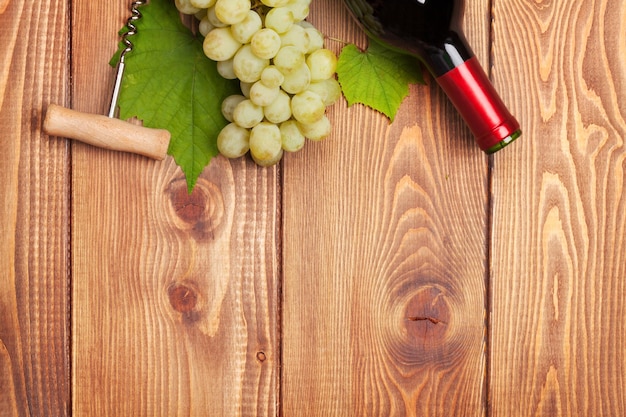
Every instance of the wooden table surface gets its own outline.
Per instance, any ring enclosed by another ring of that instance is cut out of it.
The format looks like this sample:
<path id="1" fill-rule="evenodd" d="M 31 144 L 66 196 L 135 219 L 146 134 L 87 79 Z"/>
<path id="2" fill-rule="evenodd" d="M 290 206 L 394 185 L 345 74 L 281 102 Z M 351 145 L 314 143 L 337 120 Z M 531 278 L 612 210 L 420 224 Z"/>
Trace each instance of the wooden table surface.
<path id="1" fill-rule="evenodd" d="M 40 124 L 47 104 L 55 102 L 81 111 L 106 114 L 115 71 L 106 64 L 116 48 L 117 34 L 128 16 L 128 1 L 47 0 L 39 1 L 0 0 L 0 264 L 0 416 L 621 416 L 626 415 L 626 172 L 626 2 L 619 0 L 556 1 L 478 0 L 466 2 L 465 34 L 506 102 L 522 123 L 523 138 L 490 158 L 481 152 L 447 100 L 432 82 L 413 87 L 393 125 L 374 111 L 340 101 L 328 113 L 335 129 L 330 138 L 286 157 L 278 167 L 261 169 L 249 160 L 214 159 L 189 197 L 181 171 L 170 158 L 160 162 L 43 135 Z M 363 44 L 364 38 L 338 0 L 314 0 L 309 19 L 332 38 Z M 327 45 L 338 52 L 343 44 L 330 39 Z"/>

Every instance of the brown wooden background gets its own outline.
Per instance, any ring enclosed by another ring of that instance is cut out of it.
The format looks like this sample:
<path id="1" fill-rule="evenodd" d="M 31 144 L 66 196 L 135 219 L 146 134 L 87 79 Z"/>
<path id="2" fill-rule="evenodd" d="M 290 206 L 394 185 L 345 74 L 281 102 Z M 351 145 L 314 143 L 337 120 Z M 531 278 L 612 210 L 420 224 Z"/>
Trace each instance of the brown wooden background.
<path id="1" fill-rule="evenodd" d="M 0 353 L 0 416 L 274 416 L 622 416 L 626 414 L 626 197 L 624 187 L 626 161 L 626 3 L 621 0 L 468 0 L 465 24 L 468 38 L 501 94 L 523 125 L 524 138 L 492 158 L 482 154 L 445 98 L 435 86 L 414 86 L 392 126 L 374 111 L 340 102 L 329 112 L 335 131 L 328 140 L 285 158 L 279 167 L 261 170 L 248 160 L 214 160 L 201 178 L 195 194 L 187 197 L 181 172 L 170 158 L 163 162 L 102 150 L 41 133 L 42 112 L 51 101 L 94 114 L 107 112 L 114 71 L 107 65 L 128 12 L 128 1 L 45 0 L 37 1 L 0 0 Z M 363 44 L 364 39 L 338 0 L 314 0 L 310 19 L 329 36 Z M 338 51 L 342 44 L 330 40 L 328 45 Z"/>

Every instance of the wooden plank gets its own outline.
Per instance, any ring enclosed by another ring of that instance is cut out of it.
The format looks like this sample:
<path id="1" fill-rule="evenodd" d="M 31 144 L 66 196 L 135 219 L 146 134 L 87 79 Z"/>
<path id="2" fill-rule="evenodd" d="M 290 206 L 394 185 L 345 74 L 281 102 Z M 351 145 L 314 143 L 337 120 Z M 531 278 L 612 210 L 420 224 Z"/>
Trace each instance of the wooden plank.
<path id="1" fill-rule="evenodd" d="M 76 144 L 74 148 L 73 219 L 73 416 L 118 415 L 139 416 L 216 415 L 277 415 L 279 354 L 277 333 L 278 287 L 277 219 L 278 193 L 277 169 L 259 169 L 249 160 L 229 162 L 218 157 L 202 175 L 193 194 L 188 195 L 182 173 L 170 157 L 161 163 L 137 156 L 115 153 Z M 106 112 L 114 71 L 106 65 L 116 46 L 118 30 L 129 15 L 129 2 L 100 2 L 74 1 L 73 6 L 74 20 L 73 103 L 79 111 Z"/>
<path id="2" fill-rule="evenodd" d="M 415 86 L 392 125 L 380 115 L 359 105 L 347 109 L 342 101 L 329 110 L 335 133 L 323 143 L 306 145 L 306 149 L 285 159 L 284 174 L 283 397 L 283 414 L 305 416 L 414 416 L 447 415 L 481 416 L 485 414 L 485 281 L 486 275 L 487 161 L 441 92 L 433 86 Z M 317 0 L 313 3 L 311 20 L 330 37 L 363 44 L 363 38 L 339 1 Z M 481 24 L 468 26 L 468 33 L 482 59 L 487 58 L 488 1 L 467 4 L 467 21 Z M 342 44 L 330 42 L 329 46 L 339 50 Z"/>
<path id="3" fill-rule="evenodd" d="M 626 242 L 626 197 L 624 186 L 626 117 L 626 4 L 618 0 L 575 2 L 530 3 L 517 0 L 495 1 L 495 80 L 522 121 L 525 137 L 514 149 L 495 158 L 493 188 L 494 203 L 492 257 L 491 408 L 492 416 L 532 415 L 539 416 L 616 416 L 626 413 L 626 327 L 622 324 L 626 310 Z"/>
<path id="4" fill-rule="evenodd" d="M 4 2 L 0 7 L 0 124 L 0 193 L 3 201 L 0 205 L 0 235 L 3 241 L 0 245 L 0 416 L 67 415 L 69 395 L 68 312 L 69 192 L 69 153 L 66 141 L 47 137 L 41 133 L 42 110 L 51 100 L 63 103 L 67 92 L 68 58 L 66 47 L 68 37 L 67 2 L 52 0 L 40 2 Z"/>

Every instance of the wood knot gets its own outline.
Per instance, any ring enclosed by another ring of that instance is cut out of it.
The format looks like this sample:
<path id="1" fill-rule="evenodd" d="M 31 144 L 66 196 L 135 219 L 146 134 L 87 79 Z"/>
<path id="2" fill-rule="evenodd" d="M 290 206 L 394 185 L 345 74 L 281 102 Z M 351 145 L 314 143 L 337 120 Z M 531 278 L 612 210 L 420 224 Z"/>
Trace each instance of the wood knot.
<path id="1" fill-rule="evenodd" d="M 450 316 L 451 312 L 445 295 L 440 288 L 433 286 L 426 286 L 418 289 L 411 297 L 406 305 L 404 314 L 405 320 L 404 326 L 408 337 L 421 343 L 424 339 L 428 339 L 430 342 L 443 341 L 448 333 Z"/>
<path id="2" fill-rule="evenodd" d="M 198 181 L 191 194 L 188 193 L 186 181 L 183 179 L 174 180 L 169 186 L 167 190 L 169 198 L 172 216 L 177 227 L 188 232 L 197 240 L 214 239 L 216 230 L 222 222 L 224 217 L 224 200 L 221 192 L 218 186 L 201 178 Z"/>
<path id="3" fill-rule="evenodd" d="M 175 311 L 182 314 L 183 318 L 188 322 L 196 322 L 200 317 L 199 308 L 198 310 L 200 298 L 198 290 L 190 283 L 172 283 L 169 287 L 167 291 L 170 304 Z"/>

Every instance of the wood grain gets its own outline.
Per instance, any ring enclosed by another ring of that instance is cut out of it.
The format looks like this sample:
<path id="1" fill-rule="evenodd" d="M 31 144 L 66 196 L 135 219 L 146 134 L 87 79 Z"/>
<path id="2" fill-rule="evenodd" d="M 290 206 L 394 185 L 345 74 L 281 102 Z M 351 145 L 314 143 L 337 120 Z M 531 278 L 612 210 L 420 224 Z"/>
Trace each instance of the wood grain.
<path id="1" fill-rule="evenodd" d="M 42 109 L 49 100 L 63 101 L 67 91 L 68 57 L 66 50 L 68 31 L 66 1 L 50 1 L 32 3 L 16 2 L 6 3 L 0 18 L 0 127 L 0 193 L 3 201 L 0 205 L 0 235 L 4 241 L 0 245 L 0 416 L 52 415 L 59 416 L 67 415 L 69 391 L 68 311 L 69 245 L 69 154 L 66 142 L 46 137 L 41 132 Z"/>
<path id="2" fill-rule="evenodd" d="M 439 90 L 432 85 L 414 87 L 392 125 L 383 116 L 361 106 L 347 108 L 340 102 L 330 111 L 335 133 L 322 144 L 308 144 L 305 151 L 285 159 L 284 180 L 283 393 L 283 415 L 316 416 L 408 416 L 451 415 L 480 416 L 485 414 L 485 317 L 487 161 Z M 311 18 L 327 35 L 344 40 L 362 42 L 362 36 L 339 2 L 316 1 Z M 468 6 L 468 19 L 484 18 L 488 2 L 474 2 Z M 488 47 L 476 35 L 478 53 Z"/>
<path id="3" fill-rule="evenodd" d="M 202 175 L 195 193 L 188 195 L 182 174 L 170 158 L 160 162 L 45 136 L 41 131 L 42 112 L 51 101 L 99 115 L 107 112 L 115 72 L 108 65 L 131 2 L 45 1 L 0 3 L 0 279 L 0 416 L 318 416 L 617 416 L 626 415 L 626 287 L 626 199 L 624 189 L 626 118 L 626 3 L 616 0 L 573 2 L 503 0 L 466 2 L 466 35 L 506 103 L 522 123 L 524 137 L 494 157 L 484 157 L 446 98 L 433 85 L 413 86 L 394 124 L 362 106 L 335 105 L 329 112 L 335 131 L 327 140 L 286 156 L 279 168 L 259 169 L 248 158 L 231 162 L 218 157 Z M 365 46 L 364 37 L 338 1 L 314 0 L 309 19 L 330 36 L 327 44 L 337 52 L 346 40 Z"/>
<path id="4" fill-rule="evenodd" d="M 623 415 L 626 403 L 626 329 L 623 323 L 626 301 L 624 278 L 626 274 L 626 196 L 624 190 L 626 119 L 626 5 L 622 1 L 606 0 L 579 2 L 527 2 L 502 0 L 495 3 L 495 78 L 523 122 L 525 137 L 515 152 L 503 153 L 494 159 L 492 264 L 491 415 L 610 416 Z"/>
<path id="5" fill-rule="evenodd" d="M 278 192 L 277 169 L 259 169 L 249 159 L 230 163 L 221 157 L 214 160 L 200 178 L 194 192 L 189 196 L 182 173 L 170 157 L 162 162 L 75 144 L 73 163 L 73 370 L 73 416 L 115 415 L 126 416 L 277 415 L 279 351 L 277 334 L 278 288 Z M 117 44 L 117 31 L 129 15 L 126 2 L 100 3 L 73 1 L 75 33 L 72 49 L 86 53 L 75 57 L 73 103 L 79 111 L 103 112 L 108 105 L 114 71 L 106 65 Z"/>

